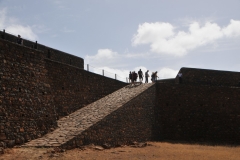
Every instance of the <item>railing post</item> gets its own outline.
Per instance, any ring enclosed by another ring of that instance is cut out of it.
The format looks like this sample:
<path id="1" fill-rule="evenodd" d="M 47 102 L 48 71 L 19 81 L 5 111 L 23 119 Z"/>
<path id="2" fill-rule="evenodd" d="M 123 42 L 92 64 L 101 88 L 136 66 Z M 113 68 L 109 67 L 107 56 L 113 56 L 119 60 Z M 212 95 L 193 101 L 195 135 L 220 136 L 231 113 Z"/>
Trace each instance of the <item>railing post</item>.
<path id="1" fill-rule="evenodd" d="M 115 73 L 115 80 L 117 80 L 117 75 Z"/>
<path id="2" fill-rule="evenodd" d="M 128 78 L 126 76 L 126 81 L 128 84 Z"/>
<path id="3" fill-rule="evenodd" d="M 102 70 L 102 74 L 104 77 L 104 70 Z"/>
<path id="4" fill-rule="evenodd" d="M 35 49 L 39 48 L 37 47 L 38 45 L 36 40 L 35 47 Z"/>
<path id="5" fill-rule="evenodd" d="M 89 64 L 87 64 L 87 71 L 89 71 Z"/>
<path id="6" fill-rule="evenodd" d="M 5 39 L 5 29 L 3 29 L 3 32 L 2 39 Z"/>

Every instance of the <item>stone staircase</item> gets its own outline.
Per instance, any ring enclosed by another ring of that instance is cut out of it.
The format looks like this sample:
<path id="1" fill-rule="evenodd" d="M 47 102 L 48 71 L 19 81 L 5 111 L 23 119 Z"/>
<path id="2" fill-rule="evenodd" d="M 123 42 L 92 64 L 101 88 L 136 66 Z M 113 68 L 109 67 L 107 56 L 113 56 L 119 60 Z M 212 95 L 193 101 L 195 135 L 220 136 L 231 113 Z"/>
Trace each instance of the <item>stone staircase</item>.
<path id="1" fill-rule="evenodd" d="M 21 146 L 26 147 L 61 147 L 65 145 L 70 141 L 71 141 L 76 137 L 78 137 L 78 141 L 82 137 L 84 140 L 84 136 L 81 136 L 84 132 L 98 123 L 107 116 L 112 114 L 113 112 L 117 110 L 130 101 L 145 91 L 149 88 L 155 84 L 150 83 L 148 84 L 138 84 L 132 87 L 129 85 L 99 100 L 86 106 L 86 107 L 82 108 L 71 114 L 58 120 L 58 128 L 52 132 L 47 134 L 40 138 L 31 141 Z M 78 145 L 82 145 L 85 143 L 81 143 Z"/>

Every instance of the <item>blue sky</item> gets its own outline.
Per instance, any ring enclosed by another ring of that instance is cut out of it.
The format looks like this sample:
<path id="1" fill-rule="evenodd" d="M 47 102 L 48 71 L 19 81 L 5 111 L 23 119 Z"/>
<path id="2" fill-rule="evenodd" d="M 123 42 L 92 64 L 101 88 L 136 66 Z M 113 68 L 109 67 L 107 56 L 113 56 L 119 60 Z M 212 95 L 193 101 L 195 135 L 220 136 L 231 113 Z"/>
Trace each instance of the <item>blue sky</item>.
<path id="1" fill-rule="evenodd" d="M 104 68 L 105 74 L 113 77 L 115 73 L 118 75 L 119 79 L 124 81 L 130 71 L 137 71 L 141 68 L 143 70 L 158 71 L 158 75 L 161 79 L 175 77 L 178 71 L 182 67 L 189 67 L 222 70 L 236 71 L 240 71 L 240 4 L 240 0 L 230 0 L 226 1 L 212 0 L 205 1 L 185 0 L 76 0 L 43 0 L 39 1 L 27 0 L 0 0 L 0 28 L 15 35 L 19 34 L 24 38 L 29 39 L 53 48 L 84 58 L 85 64 L 89 64 L 91 71 L 101 73 Z"/>

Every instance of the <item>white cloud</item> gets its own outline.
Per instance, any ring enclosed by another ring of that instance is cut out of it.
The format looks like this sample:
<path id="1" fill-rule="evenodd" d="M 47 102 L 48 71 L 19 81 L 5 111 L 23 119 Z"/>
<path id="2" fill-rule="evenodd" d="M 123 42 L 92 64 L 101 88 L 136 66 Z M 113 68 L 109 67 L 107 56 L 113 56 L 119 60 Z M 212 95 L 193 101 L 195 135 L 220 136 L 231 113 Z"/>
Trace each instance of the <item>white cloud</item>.
<path id="1" fill-rule="evenodd" d="M 116 62 L 114 61 L 116 60 L 121 56 L 116 52 L 115 52 L 110 49 L 99 49 L 96 55 L 90 56 L 87 55 L 85 58 L 85 63 L 89 64 L 90 62 L 90 64 L 99 65 L 103 64 L 105 65 L 109 65 Z"/>
<path id="2" fill-rule="evenodd" d="M 0 28 L 3 29 L 8 33 L 18 35 L 19 33 L 22 37 L 23 38 L 29 39 L 34 41 L 39 38 L 37 36 L 34 32 L 33 32 L 31 27 L 29 26 L 24 26 L 20 24 L 18 24 L 16 19 L 12 18 L 6 16 L 7 10 L 6 8 L 5 8 L 0 11 Z"/>
<path id="3" fill-rule="evenodd" d="M 225 36 L 226 35 L 228 37 L 235 37 L 240 36 L 240 21 L 231 20 L 229 25 L 227 27 L 223 28 L 223 32 Z"/>
<path id="4" fill-rule="evenodd" d="M 85 63 L 85 64 L 89 64 L 97 66 L 104 66 L 102 65 L 114 67 L 119 66 L 125 66 L 126 59 L 127 60 L 131 60 L 135 61 L 134 59 L 140 58 L 140 59 L 144 58 L 148 58 L 153 53 L 128 53 L 130 52 L 119 54 L 119 53 L 114 51 L 110 49 L 99 49 L 96 55 L 91 55 L 93 56 L 86 55 L 84 59 Z"/>
<path id="5" fill-rule="evenodd" d="M 152 70 L 144 66 L 133 67 L 132 69 L 127 69 L 129 70 L 123 69 L 117 69 L 119 68 L 123 68 L 118 66 L 119 63 L 130 63 L 125 61 L 136 57 L 129 56 L 132 54 L 126 53 L 128 54 L 121 55 L 116 52 L 115 52 L 110 49 L 99 49 L 96 55 L 90 56 L 86 56 L 84 60 L 85 64 L 89 64 L 89 71 L 92 72 L 96 73 L 100 75 L 103 75 L 103 69 L 104 71 L 104 76 L 109 77 L 115 79 L 115 74 L 117 75 L 117 79 L 121 81 L 126 82 L 126 76 L 128 79 L 129 73 L 130 71 L 134 71 L 137 72 L 141 69 L 144 74 L 148 69 L 150 75 L 154 72 L 158 71 L 158 75 L 160 79 L 173 78 L 175 77 L 178 72 L 178 70 L 174 70 L 166 67 L 158 70 Z M 87 69 L 87 65 L 86 65 L 85 65 L 85 69 Z M 129 65 L 128 68 L 130 67 Z"/>
<path id="6" fill-rule="evenodd" d="M 7 27 L 6 28 L 6 32 L 8 32 L 18 35 L 18 34 L 22 36 L 24 38 L 29 39 L 34 41 L 38 38 L 37 35 L 35 35 L 30 26 L 25 26 L 13 24 L 14 25 L 11 25 Z"/>
<path id="7" fill-rule="evenodd" d="M 151 51 L 160 54 L 165 54 L 177 56 L 182 56 L 186 55 L 189 51 L 208 44 L 214 43 L 218 40 L 225 37 L 233 37 L 240 36 L 240 21 L 231 20 L 229 25 L 223 29 L 215 23 L 207 22 L 201 26 L 199 22 L 193 22 L 190 24 L 187 32 L 183 31 L 175 31 L 176 27 L 168 23 L 158 23 L 160 22 L 152 23 L 143 23 L 141 26 L 140 24 L 137 33 L 133 37 L 132 41 L 132 45 L 135 46 L 143 44 L 150 44 Z"/>
<path id="8" fill-rule="evenodd" d="M 160 70 L 158 74 L 158 75 L 160 79 L 175 78 L 178 72 L 178 70 L 174 70 L 170 68 L 165 67 L 161 69 Z"/>
<path id="9" fill-rule="evenodd" d="M 104 74 L 104 76 L 115 79 L 115 75 L 116 73 L 116 77 L 118 80 L 126 82 L 126 78 L 128 77 L 129 72 L 128 70 L 124 70 L 116 69 L 108 67 L 104 66 L 106 67 L 93 68 L 92 72 L 102 75 Z"/>
<path id="10" fill-rule="evenodd" d="M 132 40 L 133 45 L 144 44 L 152 43 L 159 40 L 159 39 L 163 39 L 168 38 L 174 35 L 173 29 L 175 28 L 170 24 L 168 23 L 161 23 L 157 22 L 155 23 L 145 23 L 141 25 L 138 26 L 138 33 L 135 35 L 134 36 Z"/>

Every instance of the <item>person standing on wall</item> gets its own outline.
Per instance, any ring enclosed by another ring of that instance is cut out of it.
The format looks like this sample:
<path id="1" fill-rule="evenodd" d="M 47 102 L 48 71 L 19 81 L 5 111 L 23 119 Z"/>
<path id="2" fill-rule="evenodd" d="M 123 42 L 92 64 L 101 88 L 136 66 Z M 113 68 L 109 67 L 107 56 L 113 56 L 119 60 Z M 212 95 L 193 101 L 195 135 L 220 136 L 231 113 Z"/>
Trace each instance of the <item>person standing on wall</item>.
<path id="1" fill-rule="evenodd" d="M 133 82 L 135 86 L 135 83 L 137 79 L 137 77 L 138 77 L 136 72 L 134 71 L 132 72 Z"/>
<path id="2" fill-rule="evenodd" d="M 141 70 L 141 68 L 138 72 L 139 78 L 140 83 L 142 83 L 143 79 L 143 74 Z"/>
<path id="3" fill-rule="evenodd" d="M 132 74 L 130 70 L 129 77 L 129 83 L 133 82 L 132 81 Z"/>
<path id="4" fill-rule="evenodd" d="M 149 71 L 148 69 L 145 73 L 145 83 L 148 83 L 148 79 L 149 75 L 148 73 Z"/>
<path id="5" fill-rule="evenodd" d="M 20 35 L 18 35 L 17 42 L 18 44 L 23 45 L 23 41 Z"/>
<path id="6" fill-rule="evenodd" d="M 182 83 L 182 73 L 180 71 L 178 74 L 179 84 Z"/>
<path id="7" fill-rule="evenodd" d="M 157 80 L 157 78 L 159 78 L 157 75 L 158 72 L 156 71 L 154 74 L 155 81 L 154 79 L 155 83 Z"/>
<path id="8" fill-rule="evenodd" d="M 152 72 L 151 77 L 152 84 L 154 82 L 155 78 L 154 72 Z"/>

